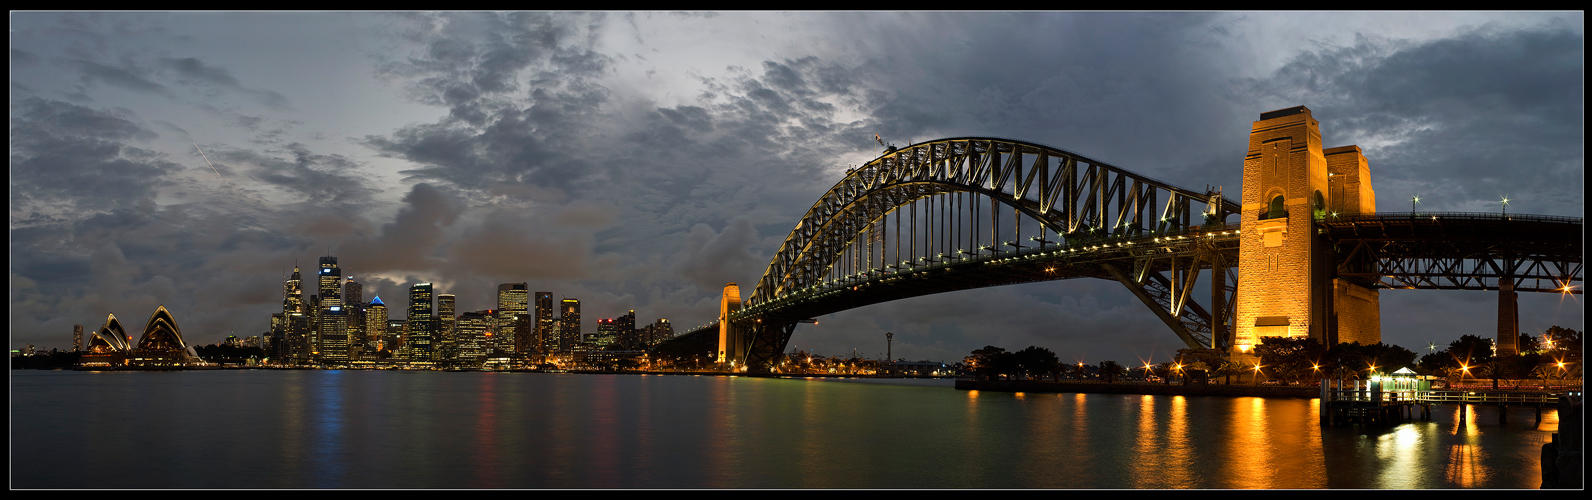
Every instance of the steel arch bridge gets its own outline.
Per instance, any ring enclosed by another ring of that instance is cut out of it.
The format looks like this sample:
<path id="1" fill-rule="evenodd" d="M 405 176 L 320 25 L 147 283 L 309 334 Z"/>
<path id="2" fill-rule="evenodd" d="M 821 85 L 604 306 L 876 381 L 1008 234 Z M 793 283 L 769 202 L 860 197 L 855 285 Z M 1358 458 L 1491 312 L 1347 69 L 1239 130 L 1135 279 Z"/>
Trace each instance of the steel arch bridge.
<path id="1" fill-rule="evenodd" d="M 693 329 L 664 345 L 709 352 L 715 344 L 728 358 L 760 371 L 776 366 L 797 324 L 822 315 L 888 301 L 964 289 L 1073 278 L 1112 279 L 1124 285 L 1189 347 L 1224 349 L 1232 346 L 1240 225 L 1226 222 L 1242 208 L 1216 190 L 1196 191 L 1175 186 L 1070 152 L 1034 143 L 996 138 L 954 138 L 924 142 L 891 151 L 849 172 L 808 210 L 786 239 L 743 306 L 721 312 L 721 320 Z M 1569 217 L 1448 213 L 1420 213 L 1315 218 L 1316 233 L 1335 247 L 1337 275 L 1373 288 L 1474 289 L 1581 293 L 1582 219 Z M 1207 285 L 1210 304 L 1199 304 L 1192 291 Z M 718 346 L 721 323 L 729 324 L 728 346 Z"/>
<path id="2" fill-rule="evenodd" d="M 994 138 L 953 138 L 920 143 L 891 151 L 852 171 L 814 204 L 792 230 L 742 308 L 727 314 L 744 345 L 730 347 L 731 356 L 757 368 L 775 364 L 797 323 L 805 319 L 880 302 L 949 291 L 1026 282 L 1086 277 L 1118 280 L 1144 302 L 1189 346 L 1221 346 L 1223 320 L 1230 315 L 1236 281 L 1230 274 L 1237 255 L 1237 227 L 1224 221 L 1240 207 L 1217 191 L 1184 189 L 1065 150 L 1027 142 Z M 1213 270 L 1213 307 L 1207 308 L 1191 298 L 1201 270 Z M 705 336 L 716 329 L 717 321 L 685 335 Z"/>

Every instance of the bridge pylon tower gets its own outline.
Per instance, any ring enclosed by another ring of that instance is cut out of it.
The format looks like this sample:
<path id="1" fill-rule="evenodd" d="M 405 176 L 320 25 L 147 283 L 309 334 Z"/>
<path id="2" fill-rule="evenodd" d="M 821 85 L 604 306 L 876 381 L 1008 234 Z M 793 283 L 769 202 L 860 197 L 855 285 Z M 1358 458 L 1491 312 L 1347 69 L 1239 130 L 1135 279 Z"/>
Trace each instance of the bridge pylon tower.
<path id="1" fill-rule="evenodd" d="M 1299 106 L 1262 113 L 1253 126 L 1244 163 L 1238 288 L 1234 329 L 1234 355 L 1247 359 L 1265 337 L 1309 337 L 1329 346 L 1341 342 L 1380 343 L 1379 295 L 1373 284 L 1336 278 L 1336 253 L 1331 241 L 1316 231 L 1316 223 L 1331 217 L 1375 214 L 1375 195 L 1371 185 L 1367 161 L 1357 146 L 1322 149 L 1319 125 L 1307 107 Z"/>

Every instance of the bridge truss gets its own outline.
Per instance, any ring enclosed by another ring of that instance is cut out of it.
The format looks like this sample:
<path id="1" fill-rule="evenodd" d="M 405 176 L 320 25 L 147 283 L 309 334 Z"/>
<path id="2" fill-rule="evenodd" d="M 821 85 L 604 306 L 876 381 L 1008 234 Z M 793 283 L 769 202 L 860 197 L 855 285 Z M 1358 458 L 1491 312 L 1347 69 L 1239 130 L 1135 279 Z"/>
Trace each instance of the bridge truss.
<path id="1" fill-rule="evenodd" d="M 1382 213 L 1374 215 L 1324 219 L 1316 223 L 1321 232 L 1334 242 L 1338 259 L 1337 276 L 1378 288 L 1423 289 L 1498 290 L 1503 283 L 1518 291 L 1583 293 L 1577 284 L 1582 281 L 1583 224 L 1580 218 L 1537 215 L 1514 215 L 1487 213 Z"/>
<path id="2" fill-rule="evenodd" d="M 1236 264 L 1237 230 L 1224 221 L 1240 207 L 1216 191 L 1201 192 L 1180 188 L 1063 150 L 1026 142 L 991 138 L 958 138 L 925 142 L 891 151 L 852 171 L 814 204 L 790 233 L 742 309 L 731 317 L 747 333 L 746 364 L 767 369 L 779 360 L 797 321 L 868 304 L 947 291 L 1034 281 L 1087 277 L 1113 279 L 1125 285 L 1191 347 L 1219 347 L 1237 283 L 1231 269 Z M 1212 270 L 1214 306 L 1206 309 L 1191 298 L 1201 270 Z"/>

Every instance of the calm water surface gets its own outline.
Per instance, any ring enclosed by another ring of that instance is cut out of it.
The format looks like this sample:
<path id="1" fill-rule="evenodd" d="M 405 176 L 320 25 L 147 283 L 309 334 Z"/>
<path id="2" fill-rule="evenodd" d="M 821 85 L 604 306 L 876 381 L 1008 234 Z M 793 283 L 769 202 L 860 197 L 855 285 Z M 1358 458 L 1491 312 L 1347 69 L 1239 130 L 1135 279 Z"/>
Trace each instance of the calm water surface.
<path id="1" fill-rule="evenodd" d="M 1540 483 L 1539 449 L 1558 425 L 1550 410 L 1538 426 L 1530 410 L 1516 408 L 1501 426 L 1494 408 L 1479 409 L 1459 424 L 1458 407 L 1440 407 L 1435 420 L 1382 429 L 1320 428 L 1314 400 L 1079 394 L 1014 394 L 953 390 L 949 381 L 784 380 L 737 377 L 342 371 L 222 371 L 95 373 L 17 370 L 11 372 L 11 487 L 16 488 L 1536 488 Z"/>

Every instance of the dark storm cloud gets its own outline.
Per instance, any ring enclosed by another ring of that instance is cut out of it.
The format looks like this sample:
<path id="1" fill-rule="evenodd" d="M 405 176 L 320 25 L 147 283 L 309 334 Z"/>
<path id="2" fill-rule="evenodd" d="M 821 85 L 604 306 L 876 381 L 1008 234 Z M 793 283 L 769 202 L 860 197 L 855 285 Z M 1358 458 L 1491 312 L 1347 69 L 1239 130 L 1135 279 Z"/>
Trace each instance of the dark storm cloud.
<path id="1" fill-rule="evenodd" d="M 1421 193 L 1425 210 L 1497 211 L 1500 196 L 1510 196 L 1512 211 L 1565 214 L 1579 212 L 1583 202 L 1584 161 L 1583 154 L 1584 35 L 1564 28 L 1509 31 L 1480 29 L 1449 38 L 1417 43 L 1359 37 L 1354 44 L 1302 54 L 1267 79 L 1253 82 L 1252 87 L 1279 102 L 1290 100 L 1310 105 L 1330 146 L 1359 142 L 1370 160 L 1381 211 L 1407 211 L 1409 196 Z"/>
<path id="2" fill-rule="evenodd" d="M 153 140 L 157 135 L 123 113 L 85 107 L 58 101 L 30 98 L 18 104 L 11 119 L 11 193 L 13 214 L 18 208 L 67 202 L 67 210 L 98 210 L 130 204 L 153 196 L 153 190 L 164 174 L 179 171 L 182 167 L 166 160 L 161 155 L 130 146 L 127 142 Z"/>
<path id="3" fill-rule="evenodd" d="M 151 80 L 140 74 L 146 72 L 136 68 L 125 68 L 109 66 L 86 60 L 72 59 L 62 63 L 79 71 L 81 75 L 80 80 L 86 84 L 100 83 L 124 89 L 155 94 L 165 96 L 171 96 L 170 91 L 164 86 Z"/>
<path id="4" fill-rule="evenodd" d="M 750 294 L 760 276 L 762 268 L 767 266 L 767 257 L 751 252 L 750 248 L 760 240 L 756 230 L 747 219 L 738 218 L 731 221 L 722 232 L 716 232 L 706 224 L 694 224 L 686 238 L 685 247 L 676 271 L 680 277 L 690 281 L 703 291 L 720 291 L 726 283 L 739 282 L 747 289 L 742 293 Z"/>
<path id="5" fill-rule="evenodd" d="M 344 243 L 335 250 L 344 255 L 360 256 L 365 263 L 361 272 L 418 271 L 433 271 L 442 267 L 444 261 L 439 251 L 445 240 L 445 230 L 458 219 L 463 207 L 454 196 L 430 184 L 423 183 L 415 185 L 403 200 L 405 204 L 398 212 L 393 222 L 383 225 L 379 234 L 373 238 L 355 239 Z"/>
<path id="6" fill-rule="evenodd" d="M 15 48 L 10 48 L 10 63 L 13 71 L 20 68 L 32 66 L 38 63 L 39 56 L 31 52 Z"/>
<path id="7" fill-rule="evenodd" d="M 301 143 L 291 143 L 282 150 L 269 150 L 263 152 L 241 149 L 211 149 L 217 167 L 231 173 L 228 161 L 248 166 L 246 174 L 257 180 L 286 189 L 300 197 L 302 202 L 324 208 L 340 208 L 344 210 L 364 207 L 376 191 L 365 180 L 358 163 L 341 155 L 316 153 Z"/>
<path id="8" fill-rule="evenodd" d="M 420 102 L 449 107 L 449 115 L 436 123 L 407 126 L 388 137 L 368 137 L 367 144 L 388 156 L 406 159 L 420 166 L 405 173 L 417 179 L 444 181 L 467 188 L 483 188 L 503 182 L 565 187 L 601 173 L 600 165 L 572 153 L 593 142 L 598 111 L 610 97 L 607 89 L 591 80 L 604 73 L 607 57 L 590 50 L 590 40 L 578 36 L 578 19 L 541 13 L 451 15 L 426 21 L 435 23 L 438 32 L 417 36 L 424 47 L 403 61 L 388 61 L 378 69 L 383 77 L 404 79 L 412 97 Z"/>
<path id="9" fill-rule="evenodd" d="M 180 79 L 179 83 L 198 83 L 222 87 L 254 97 L 261 103 L 274 110 L 281 111 L 294 111 L 293 107 L 286 97 L 274 91 L 248 88 L 241 83 L 226 69 L 207 65 L 198 58 L 190 57 L 186 58 L 164 58 L 160 60 L 161 65 L 175 72 Z"/>

